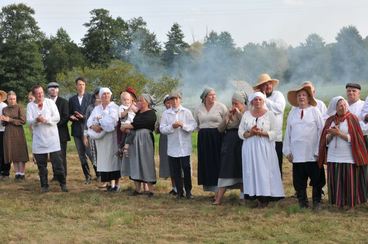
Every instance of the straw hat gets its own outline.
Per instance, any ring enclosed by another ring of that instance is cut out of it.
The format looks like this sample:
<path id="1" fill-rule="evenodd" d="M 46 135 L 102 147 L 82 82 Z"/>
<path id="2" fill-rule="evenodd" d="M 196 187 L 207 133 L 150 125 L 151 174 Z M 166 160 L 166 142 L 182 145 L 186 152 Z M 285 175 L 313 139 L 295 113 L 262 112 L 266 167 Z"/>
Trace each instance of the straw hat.
<path id="1" fill-rule="evenodd" d="M 310 85 L 306 84 L 295 90 L 290 90 L 287 95 L 288 100 L 291 105 L 297 107 L 298 107 L 297 98 L 297 94 L 298 92 L 303 90 L 306 91 L 309 96 L 309 104 L 313 106 L 317 106 L 317 103 L 314 97 L 313 96 L 312 89 Z"/>
<path id="2" fill-rule="evenodd" d="M 7 98 L 7 93 L 5 91 L 1 90 L 0 91 L 0 102 L 4 102 Z"/>
<path id="3" fill-rule="evenodd" d="M 263 73 L 265 74 L 261 74 L 258 78 L 257 84 L 254 86 L 253 87 L 254 90 L 258 90 L 259 89 L 262 84 L 263 86 L 263 84 L 268 82 L 271 81 L 273 85 L 273 87 L 277 86 L 279 82 L 280 81 L 276 79 L 272 79 L 269 74 Z"/>

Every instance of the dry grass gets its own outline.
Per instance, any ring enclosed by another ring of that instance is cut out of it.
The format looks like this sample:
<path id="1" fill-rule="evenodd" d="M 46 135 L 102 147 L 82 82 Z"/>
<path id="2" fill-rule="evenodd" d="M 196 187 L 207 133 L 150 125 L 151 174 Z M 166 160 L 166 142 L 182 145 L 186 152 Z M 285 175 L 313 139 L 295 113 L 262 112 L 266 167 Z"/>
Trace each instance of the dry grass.
<path id="1" fill-rule="evenodd" d="M 223 205 L 214 207 L 210 203 L 210 195 L 202 191 L 196 184 L 196 169 L 194 165 L 193 178 L 195 199 L 178 201 L 167 194 L 170 189 L 168 180 L 159 180 L 154 198 L 150 199 L 145 196 L 133 197 L 128 195 L 133 184 L 127 179 L 123 179 L 123 191 L 116 194 L 104 192 L 97 187 L 97 183 L 84 186 L 82 174 L 76 154 L 72 152 L 69 157 L 69 174 L 68 183 L 70 193 L 61 193 L 56 183 L 51 184 L 52 193 L 40 194 L 37 167 L 29 162 L 27 166 L 27 180 L 21 183 L 11 180 L 0 183 L 0 243 L 24 242 L 41 243 L 170 243 L 215 243 L 294 242 L 330 243 L 341 242 L 366 242 L 368 228 L 365 222 L 368 216 L 367 205 L 353 210 L 341 211 L 324 203 L 322 211 L 316 213 L 311 210 L 301 210 L 297 205 L 296 199 L 289 197 L 264 209 L 253 209 L 250 202 L 239 202 L 237 190 L 226 193 Z M 288 196 L 293 194 L 289 164 L 285 164 L 285 189 Z"/>

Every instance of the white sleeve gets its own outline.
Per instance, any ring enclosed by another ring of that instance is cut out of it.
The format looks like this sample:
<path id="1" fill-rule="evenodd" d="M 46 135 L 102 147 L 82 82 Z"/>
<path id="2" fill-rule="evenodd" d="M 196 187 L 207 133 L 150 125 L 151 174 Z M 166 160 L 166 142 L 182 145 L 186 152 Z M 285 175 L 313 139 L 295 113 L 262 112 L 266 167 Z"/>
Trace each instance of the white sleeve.
<path id="1" fill-rule="evenodd" d="M 240 139 L 245 140 L 244 134 L 246 131 L 246 120 L 245 122 L 246 118 L 245 118 L 246 113 L 244 113 L 241 120 L 240 125 L 239 123 L 238 134 Z"/>
<path id="2" fill-rule="evenodd" d="M 166 135 L 174 133 L 174 131 L 175 129 L 173 128 L 171 123 L 169 123 L 168 117 L 167 110 L 163 112 L 160 122 L 160 128 L 159 126 L 160 132 L 161 134 L 165 134 Z"/>
<path id="3" fill-rule="evenodd" d="M 268 112 L 268 116 L 270 121 L 270 130 L 266 133 L 268 133 L 269 139 L 270 141 L 274 141 L 276 140 L 280 130 L 282 129 L 279 127 L 283 125 L 278 125 L 278 123 L 276 123 L 276 119 L 275 115 L 271 112 Z"/>
<path id="4" fill-rule="evenodd" d="M 364 122 L 365 115 L 366 116 L 368 114 L 368 95 L 364 103 L 360 116 Z"/>
<path id="5" fill-rule="evenodd" d="M 291 140 L 290 135 L 291 137 L 291 128 L 292 128 L 290 123 L 290 119 L 292 115 L 293 110 L 292 109 L 289 113 L 287 120 L 286 128 L 285 133 L 285 135 L 283 143 L 283 147 L 282 151 L 285 156 L 289 155 L 291 152 L 290 146 Z"/>
<path id="6" fill-rule="evenodd" d="M 183 121 L 183 125 L 182 129 L 187 132 L 189 133 L 194 131 L 197 127 L 197 123 L 194 118 L 192 114 L 189 110 L 186 110 L 185 113 L 185 121 Z"/>
<path id="7" fill-rule="evenodd" d="M 286 102 L 284 97 L 281 92 L 275 91 L 274 90 L 275 94 L 275 101 L 270 100 L 272 99 L 267 98 L 266 100 L 266 104 L 269 110 L 271 111 L 275 114 L 279 114 L 283 113 L 286 105 Z"/>
<path id="8" fill-rule="evenodd" d="M 31 103 L 28 103 L 27 106 L 27 115 L 26 113 L 27 122 L 28 124 L 33 125 L 36 123 L 36 118 L 34 112 L 32 108 Z"/>
<path id="9" fill-rule="evenodd" d="M 50 117 L 46 117 L 46 123 L 50 125 L 57 125 L 57 124 L 60 120 L 60 115 L 56 105 L 53 101 L 49 102 L 43 102 L 50 108 L 51 112 L 51 113 Z"/>

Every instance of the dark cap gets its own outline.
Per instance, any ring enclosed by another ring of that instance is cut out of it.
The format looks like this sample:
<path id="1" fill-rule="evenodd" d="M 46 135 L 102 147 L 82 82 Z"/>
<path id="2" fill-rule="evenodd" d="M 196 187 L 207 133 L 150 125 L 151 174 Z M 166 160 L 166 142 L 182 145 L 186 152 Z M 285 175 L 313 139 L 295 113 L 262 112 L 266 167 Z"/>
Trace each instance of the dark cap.
<path id="1" fill-rule="evenodd" d="M 181 93 L 178 91 L 174 91 L 169 94 L 170 99 L 175 98 L 180 98 L 181 100 Z"/>
<path id="2" fill-rule="evenodd" d="M 131 87 L 128 87 L 124 90 L 129 93 L 133 96 L 134 99 L 137 99 L 137 95 L 135 89 Z"/>
<path id="3" fill-rule="evenodd" d="M 346 88 L 345 86 L 346 90 L 348 88 L 355 88 L 361 90 L 361 88 L 360 84 L 354 83 L 350 83 L 346 84 Z"/>
<path id="4" fill-rule="evenodd" d="M 100 87 L 96 87 L 93 93 L 94 95 L 98 95 L 100 90 Z"/>
<path id="5" fill-rule="evenodd" d="M 59 84 L 56 82 L 50 82 L 49 84 L 48 82 L 47 89 L 52 88 L 59 88 Z"/>

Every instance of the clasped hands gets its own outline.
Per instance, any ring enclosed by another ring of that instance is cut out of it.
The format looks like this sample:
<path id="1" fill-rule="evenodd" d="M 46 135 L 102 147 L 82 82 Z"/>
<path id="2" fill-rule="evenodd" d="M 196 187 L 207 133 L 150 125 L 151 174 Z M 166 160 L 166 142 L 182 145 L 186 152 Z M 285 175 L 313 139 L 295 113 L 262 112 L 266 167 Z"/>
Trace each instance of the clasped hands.
<path id="1" fill-rule="evenodd" d="M 172 126 L 174 129 L 178 128 L 182 128 L 183 126 L 183 122 L 179 121 L 175 121 L 172 125 Z"/>

